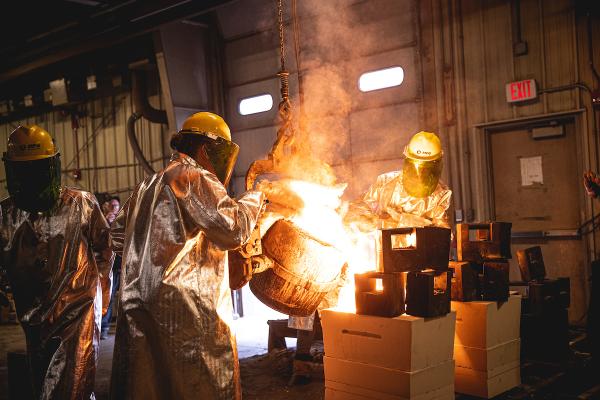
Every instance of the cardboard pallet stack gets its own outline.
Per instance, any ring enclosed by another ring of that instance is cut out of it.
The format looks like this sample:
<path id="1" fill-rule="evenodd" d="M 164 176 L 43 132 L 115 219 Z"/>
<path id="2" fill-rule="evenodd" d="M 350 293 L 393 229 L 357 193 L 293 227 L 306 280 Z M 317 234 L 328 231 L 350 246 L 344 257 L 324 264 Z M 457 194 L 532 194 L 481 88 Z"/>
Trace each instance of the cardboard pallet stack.
<path id="1" fill-rule="evenodd" d="M 486 398 L 490 398 L 520 385 L 520 329 L 521 295 L 509 295 L 508 283 L 508 260 L 511 256 L 510 249 L 510 224 L 494 222 L 482 224 L 458 224 L 457 229 L 457 250 L 458 261 L 450 264 L 454 271 L 451 308 L 456 314 L 456 324 L 454 350 L 455 368 L 455 392 Z"/>
<path id="2" fill-rule="evenodd" d="M 430 318 L 416 317 L 404 314 L 394 318 L 388 318 L 369 315 L 362 315 L 328 309 L 321 312 L 325 352 L 324 362 L 325 374 L 325 400 L 402 400 L 406 399 L 431 400 L 454 399 L 454 379 L 453 342 L 456 317 L 453 312 L 440 317 Z"/>
<path id="3" fill-rule="evenodd" d="M 494 301 L 452 302 L 451 307 L 456 313 L 456 326 L 454 350 L 455 368 L 455 386 L 456 392 L 486 398 L 490 398 L 520 385 L 520 324 L 521 296 L 512 294 L 507 302 L 499 303 Z"/>

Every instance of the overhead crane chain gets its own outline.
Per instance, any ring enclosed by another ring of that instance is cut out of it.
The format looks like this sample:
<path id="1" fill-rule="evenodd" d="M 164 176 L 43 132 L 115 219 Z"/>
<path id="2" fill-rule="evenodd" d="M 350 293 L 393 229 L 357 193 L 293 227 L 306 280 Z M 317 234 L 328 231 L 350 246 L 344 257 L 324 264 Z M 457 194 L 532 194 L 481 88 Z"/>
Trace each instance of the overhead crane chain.
<path id="1" fill-rule="evenodd" d="M 286 54 L 285 43 L 283 9 L 283 0 L 277 0 L 278 18 L 278 24 L 281 70 L 277 73 L 280 79 L 281 91 L 281 101 L 279 104 L 279 116 L 281 124 L 280 128 L 278 130 L 278 138 L 277 142 L 282 142 L 283 145 L 292 143 L 294 134 L 292 105 L 289 96 L 289 73 L 286 69 Z M 274 150 L 278 149 L 280 147 L 275 145 Z M 279 154 L 274 154 L 276 160 Z M 280 149 L 282 152 L 284 149 Z"/>
<path id="2" fill-rule="evenodd" d="M 278 12 L 278 29 L 279 33 L 280 55 L 280 62 L 282 71 L 285 71 L 285 47 L 284 32 L 283 9 L 283 0 L 277 0 Z"/>
<path id="3" fill-rule="evenodd" d="M 280 60 L 281 68 L 277 75 L 280 77 L 281 100 L 278 108 L 278 113 L 280 126 L 277 131 L 277 138 L 270 151 L 266 160 L 257 160 L 252 163 L 247 171 L 245 180 L 246 190 L 251 190 L 254 186 L 255 181 L 261 174 L 270 173 L 277 171 L 281 160 L 294 151 L 293 146 L 295 133 L 295 129 L 293 123 L 293 113 L 292 106 L 289 95 L 289 73 L 286 69 L 286 65 L 285 54 L 286 54 L 285 43 L 283 9 L 283 0 L 275 0 L 277 7 L 277 25 L 279 36 L 279 40 Z"/>

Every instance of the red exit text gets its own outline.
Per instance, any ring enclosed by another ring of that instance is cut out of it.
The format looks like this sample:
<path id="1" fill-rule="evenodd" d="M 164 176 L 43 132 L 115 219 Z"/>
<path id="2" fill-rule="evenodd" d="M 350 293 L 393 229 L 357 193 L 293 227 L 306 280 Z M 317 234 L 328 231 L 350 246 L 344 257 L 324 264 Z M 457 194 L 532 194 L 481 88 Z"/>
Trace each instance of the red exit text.
<path id="1" fill-rule="evenodd" d="M 527 79 L 529 80 L 524 80 L 510 83 L 506 84 L 506 98 L 508 103 L 524 101 L 534 99 L 537 97 L 536 83 L 534 79 Z"/>

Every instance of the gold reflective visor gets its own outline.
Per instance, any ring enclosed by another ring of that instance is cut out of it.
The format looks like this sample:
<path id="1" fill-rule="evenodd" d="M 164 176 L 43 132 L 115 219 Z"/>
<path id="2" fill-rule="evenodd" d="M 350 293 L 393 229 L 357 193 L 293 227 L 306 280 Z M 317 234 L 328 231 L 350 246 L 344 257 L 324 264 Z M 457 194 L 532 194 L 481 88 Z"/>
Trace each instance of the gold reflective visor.
<path id="1" fill-rule="evenodd" d="M 423 198 L 432 194 L 435 190 L 439 181 L 443 167 L 442 158 L 436 160 L 422 161 L 407 157 L 404 161 L 402 182 L 404 188 L 409 195 L 419 198 Z"/>
<path id="2" fill-rule="evenodd" d="M 213 166 L 216 175 L 223 185 L 227 186 L 231 177 L 239 152 L 239 146 L 231 141 L 228 141 L 220 137 L 211 137 L 212 140 L 206 144 L 206 153 Z"/>

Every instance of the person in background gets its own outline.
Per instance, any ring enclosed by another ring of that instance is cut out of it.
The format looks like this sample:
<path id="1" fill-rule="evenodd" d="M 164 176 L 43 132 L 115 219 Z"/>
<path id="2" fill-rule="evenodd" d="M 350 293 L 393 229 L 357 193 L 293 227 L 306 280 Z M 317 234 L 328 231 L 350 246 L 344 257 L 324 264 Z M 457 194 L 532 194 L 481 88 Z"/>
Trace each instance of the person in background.
<path id="1" fill-rule="evenodd" d="M 111 399 L 195 399 L 228 400 L 241 398 L 238 361 L 235 341 L 229 324 L 234 317 L 229 284 L 226 251 L 238 248 L 249 239 L 263 207 L 263 193 L 249 191 L 237 201 L 229 197 L 226 190 L 239 149 L 232 141 L 229 128 L 222 118 L 209 112 L 200 112 L 191 116 L 185 121 L 181 130 L 172 137 L 171 146 L 175 151 L 168 165 L 138 185 L 113 223 L 111 233 L 113 248 L 123 257 L 121 286 L 111 384 Z"/>
<path id="2" fill-rule="evenodd" d="M 404 151 L 404 160 L 402 170 L 389 172 L 379 175 L 374 183 L 360 199 L 352 203 L 345 218 L 347 222 L 354 223 L 363 231 L 373 231 L 379 228 L 395 228 L 411 226 L 436 226 L 449 228 L 448 211 L 452 193 L 444 183 L 440 181 L 443 165 L 443 153 L 440 139 L 436 134 L 429 132 L 420 132 L 412 136 Z"/>
<path id="3" fill-rule="evenodd" d="M 583 181 L 584 187 L 588 196 L 592 198 L 597 198 L 600 194 L 600 178 L 595 174 L 591 171 L 586 171 L 583 176 Z"/>
<path id="4" fill-rule="evenodd" d="M 109 247 L 109 227 L 94 196 L 90 193 L 61 185 L 60 155 L 50 134 L 38 126 L 18 126 L 9 136 L 7 150 L 3 156 L 9 196 L 0 203 L 0 269 L 5 269 L 13 292 L 18 318 L 25 333 L 33 393 L 36 399 L 94 399 L 94 385 L 99 346 L 100 322 L 104 304 L 102 294 L 109 291 L 112 254 Z"/>
<path id="5" fill-rule="evenodd" d="M 120 203 L 120 198 L 117 196 L 112 196 L 107 200 L 106 204 L 106 208 L 105 217 L 106 217 L 109 224 L 112 224 L 118 214 L 119 213 L 121 204 Z"/>
<path id="6" fill-rule="evenodd" d="M 116 255 L 113 265 L 112 274 L 112 285 L 110 299 L 106 314 L 102 317 L 101 334 L 101 340 L 107 339 L 110 326 L 111 319 L 113 315 L 113 309 L 115 302 L 116 294 L 120 286 L 121 256 Z M 108 197 L 102 206 L 102 208 L 107 221 L 111 226 L 120 210 L 120 198 L 117 196 Z"/>

